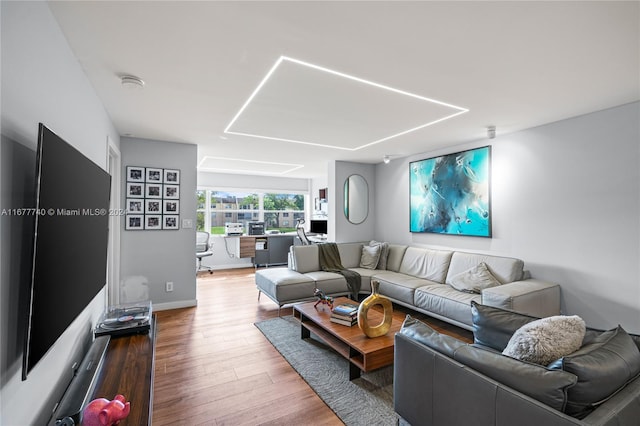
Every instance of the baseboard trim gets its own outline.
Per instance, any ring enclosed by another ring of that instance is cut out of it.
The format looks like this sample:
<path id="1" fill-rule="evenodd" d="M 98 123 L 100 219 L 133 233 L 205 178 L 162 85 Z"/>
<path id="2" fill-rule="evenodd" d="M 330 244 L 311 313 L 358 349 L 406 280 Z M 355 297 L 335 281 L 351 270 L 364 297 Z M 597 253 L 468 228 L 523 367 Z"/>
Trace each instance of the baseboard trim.
<path id="1" fill-rule="evenodd" d="M 219 270 L 232 269 L 253 268 L 255 266 L 251 263 L 240 263 L 238 264 L 227 264 L 214 266 L 212 267 L 214 271 Z"/>
<path id="2" fill-rule="evenodd" d="M 152 308 L 153 312 L 159 311 L 175 309 L 190 307 L 194 307 L 197 306 L 197 298 L 192 300 L 186 300 L 173 302 L 157 303 L 153 303 Z"/>

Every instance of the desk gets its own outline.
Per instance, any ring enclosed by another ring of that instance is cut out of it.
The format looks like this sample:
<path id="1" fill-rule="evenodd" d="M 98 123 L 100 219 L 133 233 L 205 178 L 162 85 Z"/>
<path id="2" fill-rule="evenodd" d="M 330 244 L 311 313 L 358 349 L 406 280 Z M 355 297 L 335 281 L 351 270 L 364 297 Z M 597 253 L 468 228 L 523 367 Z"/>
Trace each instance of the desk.
<path id="1" fill-rule="evenodd" d="M 251 257 L 254 264 L 267 266 L 276 265 L 287 265 L 289 249 L 293 244 L 295 235 L 291 234 L 270 234 L 264 235 L 238 236 L 239 240 L 237 255 L 240 258 L 244 258 Z"/>
<path id="2" fill-rule="evenodd" d="M 323 237 L 315 236 L 312 235 L 307 237 L 308 238 L 310 242 L 317 244 L 325 243 L 328 242 L 327 237 Z"/>

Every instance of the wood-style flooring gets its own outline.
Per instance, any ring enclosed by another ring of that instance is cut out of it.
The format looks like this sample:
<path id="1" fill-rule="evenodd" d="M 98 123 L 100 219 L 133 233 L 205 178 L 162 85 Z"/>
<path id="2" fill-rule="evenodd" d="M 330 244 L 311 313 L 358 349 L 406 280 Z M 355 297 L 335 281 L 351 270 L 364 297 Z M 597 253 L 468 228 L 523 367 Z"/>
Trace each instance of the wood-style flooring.
<path id="1" fill-rule="evenodd" d="M 216 271 L 212 274 L 200 272 L 197 282 L 197 307 L 157 312 L 157 331 L 152 425 L 343 425 L 339 419 L 273 347 L 252 323 L 278 316 L 277 305 L 264 295 L 258 301 L 253 268 Z M 413 315 L 428 322 L 436 329 L 469 342 L 472 333 L 419 314 Z M 281 309 L 281 315 L 292 315 L 292 308 Z"/>

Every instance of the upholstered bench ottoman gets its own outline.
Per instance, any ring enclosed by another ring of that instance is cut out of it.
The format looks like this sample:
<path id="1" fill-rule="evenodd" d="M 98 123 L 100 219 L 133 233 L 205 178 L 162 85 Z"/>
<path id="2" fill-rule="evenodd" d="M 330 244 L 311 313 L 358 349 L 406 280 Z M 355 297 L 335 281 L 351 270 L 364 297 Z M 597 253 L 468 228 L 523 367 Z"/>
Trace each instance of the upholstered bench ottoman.
<path id="1" fill-rule="evenodd" d="M 305 276 L 305 275 L 287 268 L 269 268 L 256 271 L 255 276 L 255 280 L 258 291 L 258 301 L 262 292 L 265 294 L 278 305 L 279 313 L 280 315 L 280 309 L 283 305 L 305 300 L 310 300 L 314 298 L 315 282 L 312 278 Z"/>

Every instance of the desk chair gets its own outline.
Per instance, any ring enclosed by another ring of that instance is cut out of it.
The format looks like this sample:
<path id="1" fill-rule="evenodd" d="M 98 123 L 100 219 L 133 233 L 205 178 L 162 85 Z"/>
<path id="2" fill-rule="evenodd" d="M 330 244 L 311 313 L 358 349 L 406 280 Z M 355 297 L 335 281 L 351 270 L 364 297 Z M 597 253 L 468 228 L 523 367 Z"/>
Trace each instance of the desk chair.
<path id="1" fill-rule="evenodd" d="M 310 245 L 311 243 L 307 236 L 303 226 L 301 226 L 305 223 L 305 219 L 298 219 L 296 229 L 297 235 L 303 245 Z"/>
<path id="2" fill-rule="evenodd" d="M 213 268 L 202 264 L 202 258 L 212 256 L 213 252 L 211 251 L 210 234 L 204 231 L 197 231 L 196 236 L 196 257 L 198 261 L 198 264 L 196 272 L 200 272 L 202 270 L 208 270 L 211 275 L 213 272 Z"/>

